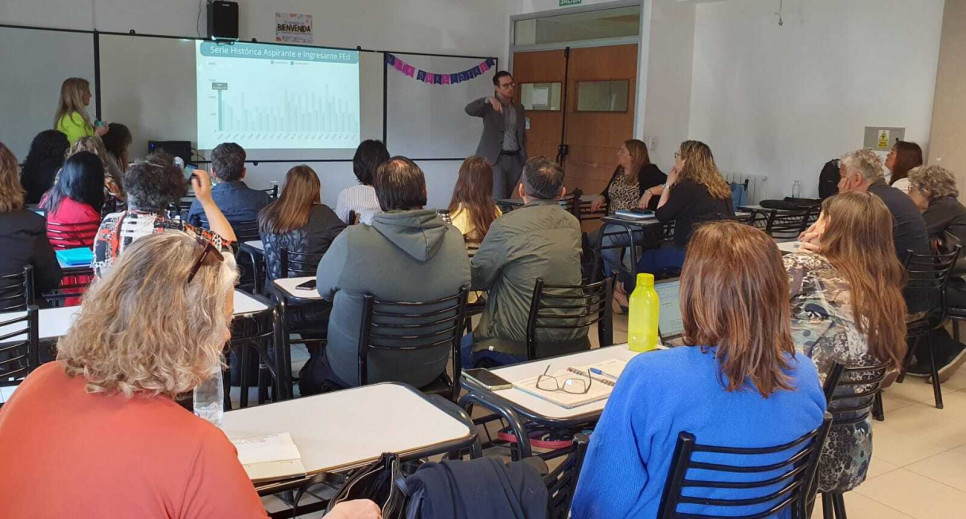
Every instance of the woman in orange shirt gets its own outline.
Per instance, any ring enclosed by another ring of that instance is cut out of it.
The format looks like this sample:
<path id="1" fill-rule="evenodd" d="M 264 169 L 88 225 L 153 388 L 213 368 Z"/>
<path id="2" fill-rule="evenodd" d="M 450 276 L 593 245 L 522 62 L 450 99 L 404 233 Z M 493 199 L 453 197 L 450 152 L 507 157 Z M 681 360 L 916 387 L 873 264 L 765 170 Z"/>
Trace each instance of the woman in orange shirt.
<path id="1" fill-rule="evenodd" d="M 222 431 L 178 405 L 173 399 L 201 384 L 222 361 L 222 348 L 230 336 L 236 266 L 232 257 L 185 233 L 171 232 L 140 238 L 128 248 L 111 271 L 90 289 L 70 330 L 58 343 L 57 361 L 42 365 L 26 378 L 0 412 L 0 517 L 265 518 L 265 509 L 237 458 L 237 453 Z M 379 518 L 379 508 L 370 501 L 355 501 L 336 508 L 335 518 Z"/>

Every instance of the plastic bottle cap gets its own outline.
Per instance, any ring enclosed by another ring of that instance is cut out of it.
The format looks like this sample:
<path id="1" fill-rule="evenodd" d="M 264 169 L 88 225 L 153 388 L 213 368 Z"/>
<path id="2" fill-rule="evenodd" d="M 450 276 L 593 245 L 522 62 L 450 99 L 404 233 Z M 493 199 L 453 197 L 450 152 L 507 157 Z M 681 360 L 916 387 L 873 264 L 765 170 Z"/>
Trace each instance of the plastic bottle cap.
<path id="1" fill-rule="evenodd" d="M 654 284 L 654 275 L 650 273 L 637 273 L 637 285 L 650 286 Z"/>

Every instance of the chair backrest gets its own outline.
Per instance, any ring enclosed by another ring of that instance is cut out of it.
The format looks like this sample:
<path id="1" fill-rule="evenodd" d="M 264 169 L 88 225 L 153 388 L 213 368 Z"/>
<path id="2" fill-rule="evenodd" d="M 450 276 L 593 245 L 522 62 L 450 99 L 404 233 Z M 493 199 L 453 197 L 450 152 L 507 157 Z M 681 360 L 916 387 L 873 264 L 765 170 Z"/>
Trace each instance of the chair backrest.
<path id="1" fill-rule="evenodd" d="M 947 306 L 946 289 L 949 278 L 963 247 L 956 245 L 951 252 L 924 255 L 916 254 L 912 251 L 907 251 L 904 264 L 907 274 L 906 291 L 911 290 L 918 295 L 931 298 L 938 297 L 938 303 L 921 318 L 907 323 L 907 333 L 918 333 L 934 325 L 939 325 L 944 321 L 947 314 Z"/>
<path id="2" fill-rule="evenodd" d="M 561 206 L 577 218 L 580 219 L 580 199 L 582 195 L 582 191 L 578 188 L 562 197 L 560 199 Z"/>
<path id="3" fill-rule="evenodd" d="M 270 198 L 274 200 L 278 198 L 279 188 L 277 184 L 273 184 L 271 188 L 260 190 L 262 191 L 269 195 Z"/>
<path id="4" fill-rule="evenodd" d="M 427 302 L 403 302 L 378 300 L 370 294 L 364 297 L 364 308 L 359 339 L 358 360 L 360 386 L 368 383 L 368 359 L 370 350 L 413 351 L 433 349 L 450 345 L 453 367 L 449 398 L 455 402 L 459 395 L 459 383 L 461 370 L 460 347 L 465 316 L 467 290 L 462 288 L 458 294 Z"/>
<path id="5" fill-rule="evenodd" d="M 358 217 L 357 213 L 353 210 L 350 210 L 348 214 L 348 220 L 347 225 L 354 225 L 358 223 Z"/>
<path id="6" fill-rule="evenodd" d="M 611 302 L 614 278 L 610 277 L 599 282 L 581 285 L 552 285 L 544 283 L 543 278 L 538 278 L 535 284 L 529 312 L 526 337 L 527 347 L 527 356 L 530 360 L 572 351 L 537 352 L 538 349 L 549 349 L 553 346 L 564 346 L 571 341 L 555 341 L 537 337 L 541 329 L 552 335 L 562 336 L 571 335 L 585 337 L 590 326 L 597 323 L 600 347 L 613 345 L 612 313 Z"/>
<path id="7" fill-rule="evenodd" d="M 94 279 L 94 272 L 92 267 L 85 267 L 83 268 L 72 268 L 70 274 L 63 277 L 60 284 L 54 289 L 48 292 L 42 293 L 42 298 L 53 307 L 72 306 L 80 305 L 81 298 Z"/>
<path id="8" fill-rule="evenodd" d="M 312 276 L 316 275 L 319 264 L 322 258 L 323 254 L 316 254 L 296 252 L 290 252 L 287 247 L 280 248 L 280 275 L 284 278 L 293 277 Z"/>
<path id="9" fill-rule="evenodd" d="M 552 471 L 544 477 L 544 482 L 547 486 L 549 499 L 548 508 L 548 519 L 565 519 L 569 517 L 572 500 L 574 496 L 579 476 L 589 443 L 589 437 L 583 433 L 577 433 L 574 437 L 570 452 L 564 460 Z"/>
<path id="10" fill-rule="evenodd" d="M 20 273 L 0 275 L 0 312 L 7 312 L 22 311 L 34 303 L 33 267 L 27 264 Z"/>
<path id="11" fill-rule="evenodd" d="M 0 385 L 8 385 L 8 379 L 21 379 L 26 376 L 39 365 L 39 353 L 38 348 L 39 338 L 38 318 L 39 312 L 37 306 L 27 306 L 24 315 L 15 318 L 0 320 L 0 329 L 5 330 L 0 336 Z"/>
<path id="12" fill-rule="evenodd" d="M 828 374 L 823 388 L 827 403 L 827 410 L 833 418 L 832 428 L 841 427 L 865 421 L 871 414 L 876 395 L 889 368 L 885 364 L 862 368 L 847 368 L 841 364 L 834 363 Z"/>
<path id="13" fill-rule="evenodd" d="M 177 211 L 180 215 L 182 220 L 187 221 L 187 216 L 191 206 L 196 199 L 193 193 L 183 197 L 178 201 L 177 206 Z M 200 225 L 200 223 L 196 222 L 187 222 L 193 225 Z"/>
<path id="14" fill-rule="evenodd" d="M 594 201 L 581 199 L 582 192 L 579 194 L 575 194 L 577 199 L 577 211 L 575 215 L 580 221 L 592 221 L 601 219 L 608 214 L 608 205 L 604 205 L 596 211 L 592 211 L 591 207 Z"/>
<path id="15" fill-rule="evenodd" d="M 814 211 L 817 216 L 819 208 L 803 208 L 792 210 L 773 210 L 768 217 L 765 229 L 765 232 L 775 239 L 797 239 L 799 235 L 807 229 L 810 216 Z"/>
<path id="16" fill-rule="evenodd" d="M 242 221 L 230 222 L 231 226 L 235 233 L 238 243 L 242 243 L 248 241 L 254 241 L 260 239 L 258 220 L 248 220 Z"/>
<path id="17" fill-rule="evenodd" d="M 481 242 L 474 239 L 470 236 L 465 234 L 463 236 L 469 259 L 472 259 L 478 251 L 480 247 Z"/>
<path id="18" fill-rule="evenodd" d="M 690 519 L 720 517 L 752 519 L 777 516 L 779 512 L 790 508 L 792 519 L 804 519 L 808 516 L 806 509 L 814 491 L 813 482 L 822 450 L 832 421 L 832 416 L 827 412 L 821 426 L 788 443 L 771 447 L 753 448 L 739 448 L 698 444 L 695 436 L 687 431 L 679 434 L 663 493 L 658 515 L 659 519 L 686 518 Z M 694 513 L 693 506 L 705 506 L 720 510 L 712 515 Z M 702 461 L 715 453 L 730 462 L 696 461 L 693 457 L 697 452 Z M 750 508 L 758 508 L 752 513 L 738 515 L 726 512 L 722 515 L 721 510 L 746 511 Z M 680 505 L 692 508 L 687 513 L 678 511 Z M 762 464 L 762 455 L 768 456 L 768 463 Z M 700 474 L 701 479 L 688 479 L 689 471 L 692 478 Z M 781 461 L 773 461 L 781 455 Z"/>
<path id="19" fill-rule="evenodd" d="M 83 247 L 92 247 L 96 234 L 100 225 L 100 221 L 94 221 L 82 223 L 70 224 L 55 223 L 48 221 L 46 225 L 46 229 L 48 240 L 54 250 L 59 250 Z"/>

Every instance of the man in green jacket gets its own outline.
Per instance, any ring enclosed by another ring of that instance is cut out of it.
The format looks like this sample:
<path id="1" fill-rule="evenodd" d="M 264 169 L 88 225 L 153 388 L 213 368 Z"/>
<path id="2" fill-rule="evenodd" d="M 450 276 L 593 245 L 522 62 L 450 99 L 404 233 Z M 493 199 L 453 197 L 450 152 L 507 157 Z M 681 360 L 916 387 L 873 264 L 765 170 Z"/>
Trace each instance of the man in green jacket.
<path id="1" fill-rule="evenodd" d="M 490 364 L 508 364 L 526 359 L 526 333 L 528 316 L 536 280 L 541 277 L 546 284 L 565 285 L 581 285 L 581 233 L 579 221 L 559 204 L 559 199 L 565 194 L 563 170 L 553 161 L 544 157 L 533 157 L 524 164 L 519 193 L 525 202 L 523 207 L 508 213 L 494 221 L 471 262 L 472 289 L 489 291 L 484 313 L 473 334 L 463 339 L 463 367 L 467 368 L 486 358 Z M 544 356 L 589 348 L 585 330 L 549 330 L 538 336 L 540 348 L 537 354 Z"/>
<path id="2" fill-rule="evenodd" d="M 319 264 L 317 272 L 317 289 L 323 298 L 334 303 L 328 326 L 328 341 L 324 356 L 320 356 L 312 371 L 316 379 L 330 389 L 358 386 L 358 346 L 365 294 L 372 294 L 377 300 L 416 302 L 425 302 L 456 295 L 470 283 L 469 263 L 462 234 L 455 227 L 445 224 L 435 211 L 423 209 L 427 201 L 427 190 L 423 173 L 417 165 L 405 157 L 394 157 L 377 169 L 373 186 L 383 212 L 376 214 L 371 225 L 352 225 L 335 238 Z M 370 351 L 368 358 L 368 382 L 395 381 L 408 383 L 418 388 L 430 384 L 445 371 L 450 351 L 448 344 L 433 348 L 414 351 Z"/>

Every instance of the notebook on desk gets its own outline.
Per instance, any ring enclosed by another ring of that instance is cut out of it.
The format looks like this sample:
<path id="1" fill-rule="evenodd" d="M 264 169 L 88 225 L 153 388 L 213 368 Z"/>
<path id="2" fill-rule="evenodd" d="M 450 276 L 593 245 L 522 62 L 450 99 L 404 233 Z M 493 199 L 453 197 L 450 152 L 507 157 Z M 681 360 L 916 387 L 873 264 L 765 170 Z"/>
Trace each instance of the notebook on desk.
<path id="1" fill-rule="evenodd" d="M 304 476 L 307 472 L 302 464 L 300 454 L 289 433 L 281 433 L 273 435 L 234 439 L 231 440 L 237 450 L 239 460 L 251 480 L 256 483 L 286 479 Z"/>
<path id="2" fill-rule="evenodd" d="M 570 409 L 602 400 L 607 399 L 611 393 L 615 383 L 626 366 L 627 362 L 617 359 L 611 359 L 592 364 L 579 366 L 572 366 L 546 374 L 556 379 L 560 385 L 570 378 L 579 377 L 592 379 L 589 390 L 585 393 L 577 394 L 560 391 L 547 391 L 537 387 L 537 382 L 540 376 L 529 378 L 512 384 L 514 388 L 565 408 Z"/>

